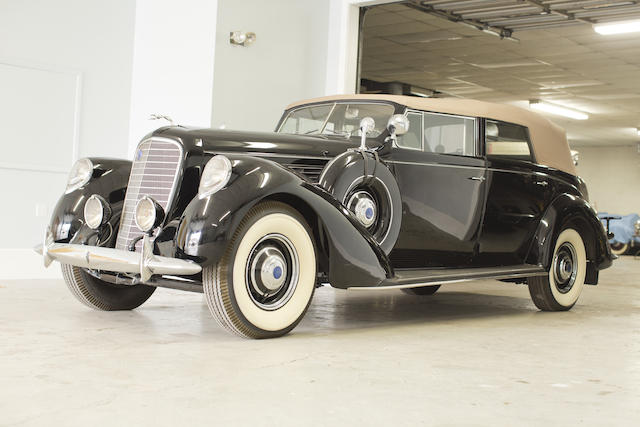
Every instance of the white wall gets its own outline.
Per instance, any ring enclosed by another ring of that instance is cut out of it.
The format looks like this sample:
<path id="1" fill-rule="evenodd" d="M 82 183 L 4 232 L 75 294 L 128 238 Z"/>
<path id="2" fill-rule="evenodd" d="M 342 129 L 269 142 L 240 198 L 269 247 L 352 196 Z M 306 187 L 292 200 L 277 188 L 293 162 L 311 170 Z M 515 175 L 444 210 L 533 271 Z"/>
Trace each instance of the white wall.
<path id="1" fill-rule="evenodd" d="M 133 43 L 134 2 L 127 0 L 114 0 L 107 2 L 96 0 L 18 1 L 0 0 L 0 126 L 3 130 L 0 164 L 0 194 L 3 200 L 0 215 L 2 230 L 0 241 L 0 276 L 11 276 L 10 271 L 25 272 L 20 263 L 35 260 L 30 247 L 39 242 L 53 206 L 64 189 L 67 174 L 75 156 L 126 156 L 129 121 L 130 79 Z"/>
<path id="2" fill-rule="evenodd" d="M 325 94 L 327 56 L 327 44 L 329 25 L 329 0 L 219 0 L 218 18 L 216 32 L 216 59 L 214 75 L 212 126 L 217 127 L 223 124 L 228 128 L 254 130 L 272 131 L 286 106 L 293 101 Z M 232 46 L 229 42 L 230 31 L 256 32 L 256 42 L 248 47 Z"/>
<path id="3" fill-rule="evenodd" d="M 635 146 L 618 146 L 616 147 L 571 147 L 579 152 L 580 159 L 577 168 L 578 173 L 586 182 L 590 197 L 591 204 L 599 211 L 618 214 L 640 213 L 640 192 L 638 188 L 640 184 L 640 154 Z"/>
<path id="4" fill-rule="evenodd" d="M 130 155 L 143 136 L 158 127 L 167 125 L 166 121 L 149 121 L 149 115 L 154 114 L 168 115 L 178 124 L 209 127 L 211 119 L 211 99 L 215 46 L 215 35 L 217 4 L 216 0 L 136 0 L 135 41 L 131 98 L 131 124 L 128 151 Z"/>

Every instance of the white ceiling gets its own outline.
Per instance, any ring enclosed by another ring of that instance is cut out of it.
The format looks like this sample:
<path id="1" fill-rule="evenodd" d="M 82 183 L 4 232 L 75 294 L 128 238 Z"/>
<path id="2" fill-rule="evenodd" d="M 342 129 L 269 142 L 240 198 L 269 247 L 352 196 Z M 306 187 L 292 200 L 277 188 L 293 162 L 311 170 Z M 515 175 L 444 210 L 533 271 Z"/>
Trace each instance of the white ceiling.
<path id="1" fill-rule="evenodd" d="M 566 129 L 572 146 L 597 145 L 629 145 L 640 141 L 636 128 L 640 126 L 640 33 L 610 36 L 596 34 L 590 24 L 578 21 L 562 27 L 521 31 L 514 30 L 513 35 L 519 42 L 510 41 L 446 19 L 411 8 L 404 4 L 388 4 L 370 8 L 365 17 L 361 73 L 361 77 L 382 82 L 396 81 L 454 96 L 509 103 L 526 107 L 529 99 L 540 99 L 586 112 L 591 116 L 586 122 L 551 116 L 547 116 Z"/>

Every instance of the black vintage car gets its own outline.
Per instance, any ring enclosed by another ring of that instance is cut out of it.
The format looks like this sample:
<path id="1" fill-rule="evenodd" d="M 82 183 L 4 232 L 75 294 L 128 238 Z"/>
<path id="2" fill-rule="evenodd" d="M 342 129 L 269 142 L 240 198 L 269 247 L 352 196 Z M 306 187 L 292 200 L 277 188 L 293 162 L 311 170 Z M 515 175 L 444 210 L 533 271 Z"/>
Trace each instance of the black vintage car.
<path id="1" fill-rule="evenodd" d="M 55 208 L 41 251 L 47 264 L 59 260 L 66 283 L 79 301 L 99 310 L 131 310 L 146 301 L 158 286 L 204 292 L 210 310 L 221 326 L 242 336 L 256 338 L 281 336 L 294 328 L 307 310 L 316 286 L 327 282 L 336 288 L 397 289 L 416 295 L 432 295 L 441 284 L 488 278 L 528 284 L 533 303 L 542 311 L 568 310 L 576 303 L 584 284 L 597 284 L 599 271 L 611 265 L 613 259 L 604 229 L 589 203 L 585 184 L 576 174 L 564 131 L 539 115 L 513 106 L 458 99 L 431 99 L 383 95 L 351 95 L 310 100 L 287 107 L 273 134 L 168 126 L 152 132 L 138 146 L 133 161 L 98 158 L 80 159 L 72 169 L 66 191 Z"/>

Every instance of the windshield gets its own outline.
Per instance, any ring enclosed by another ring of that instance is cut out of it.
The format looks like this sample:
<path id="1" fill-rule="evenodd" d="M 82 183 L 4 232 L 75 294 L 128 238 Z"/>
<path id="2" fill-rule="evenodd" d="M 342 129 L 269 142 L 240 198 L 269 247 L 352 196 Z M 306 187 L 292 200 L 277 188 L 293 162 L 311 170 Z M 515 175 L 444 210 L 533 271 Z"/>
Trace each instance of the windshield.
<path id="1" fill-rule="evenodd" d="M 279 133 L 298 134 L 309 134 L 340 135 L 348 138 L 352 136 L 360 136 L 359 123 L 365 117 L 372 117 L 375 121 L 375 129 L 368 134 L 369 137 L 378 137 L 386 128 L 387 122 L 394 113 L 394 107 L 388 104 L 368 103 L 331 103 L 299 108 L 289 113 L 278 130 Z"/>

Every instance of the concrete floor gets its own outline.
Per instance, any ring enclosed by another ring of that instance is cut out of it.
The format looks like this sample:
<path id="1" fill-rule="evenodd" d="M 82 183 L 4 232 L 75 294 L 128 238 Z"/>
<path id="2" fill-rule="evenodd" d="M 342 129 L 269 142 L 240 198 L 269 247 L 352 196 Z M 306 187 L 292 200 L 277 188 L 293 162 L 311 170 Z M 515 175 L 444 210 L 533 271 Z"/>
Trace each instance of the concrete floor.
<path id="1" fill-rule="evenodd" d="M 286 338 L 262 341 L 244 340 L 224 333 L 211 318 L 201 295 L 161 289 L 141 308 L 132 312 L 105 313 L 90 310 L 74 300 L 62 281 L 1 281 L 0 290 L 0 425 L 245 425 L 640 425 L 640 261 L 626 256 L 602 273 L 600 286 L 586 288 L 576 308 L 566 313 L 542 313 L 535 310 L 525 287 L 491 281 L 450 285 L 431 297 L 412 297 L 396 291 L 364 292 L 319 288 L 304 321 Z"/>

